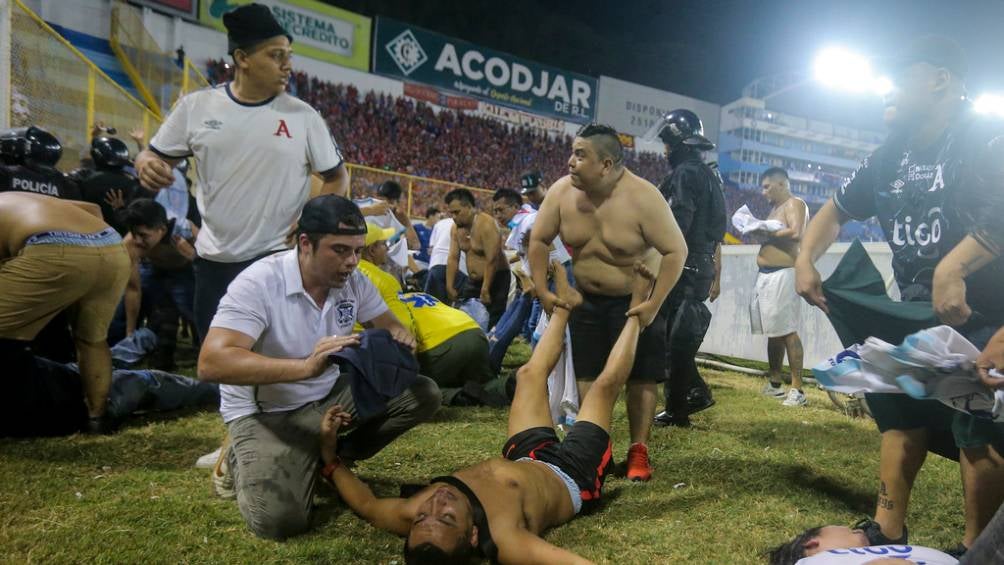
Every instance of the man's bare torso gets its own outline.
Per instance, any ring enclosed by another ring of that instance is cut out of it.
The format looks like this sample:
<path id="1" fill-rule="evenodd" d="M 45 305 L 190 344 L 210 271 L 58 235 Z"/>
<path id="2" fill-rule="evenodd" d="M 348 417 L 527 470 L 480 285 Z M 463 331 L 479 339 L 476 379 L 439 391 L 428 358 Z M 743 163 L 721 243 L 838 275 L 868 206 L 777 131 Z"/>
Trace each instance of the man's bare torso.
<path id="1" fill-rule="evenodd" d="M 466 263 L 469 279 L 476 281 L 483 281 L 487 260 L 483 242 L 485 237 L 500 237 L 495 225 L 495 220 L 489 215 L 480 211 L 476 216 L 470 228 L 455 226 L 455 237 L 460 251 L 466 254 Z M 500 243 L 498 255 L 497 270 L 501 271 L 506 268 L 507 263 Z"/>
<path id="2" fill-rule="evenodd" d="M 547 465 L 529 461 L 514 462 L 503 458 L 494 458 L 456 472 L 452 474 L 465 483 L 476 495 L 484 507 L 490 528 L 494 532 L 512 528 L 524 529 L 538 535 L 551 528 L 568 522 L 576 515 L 566 486 Z M 425 489 L 415 497 L 427 497 L 429 489 Z M 427 488 L 433 488 L 439 483 L 435 483 Z"/>
<path id="3" fill-rule="evenodd" d="M 770 240 L 761 245 L 757 259 L 757 267 L 778 268 L 793 267 L 800 248 L 799 242 L 792 240 Z M 773 208 L 767 219 L 780 221 L 787 228 L 791 228 L 788 218 L 794 215 L 805 213 L 804 203 L 799 199 L 793 196 Z"/>
<path id="4" fill-rule="evenodd" d="M 654 186 L 626 169 L 616 187 L 606 199 L 594 200 L 585 192 L 572 186 L 570 177 L 561 178 L 552 188 L 558 201 L 560 222 L 559 233 L 562 240 L 572 248 L 573 270 L 577 286 L 586 292 L 610 296 L 629 295 L 634 277 L 633 264 L 641 258 L 650 269 L 657 271 L 661 255 L 646 243 L 639 216 L 636 212 L 641 204 L 637 196 L 640 191 L 658 191 Z"/>
<path id="5" fill-rule="evenodd" d="M 26 240 L 33 235 L 49 231 L 63 231 L 86 234 L 98 232 L 109 227 L 101 218 L 100 207 L 81 202 L 62 200 L 54 197 L 22 192 L 5 192 L 0 195 L 0 259 L 16 255 L 23 247 Z"/>

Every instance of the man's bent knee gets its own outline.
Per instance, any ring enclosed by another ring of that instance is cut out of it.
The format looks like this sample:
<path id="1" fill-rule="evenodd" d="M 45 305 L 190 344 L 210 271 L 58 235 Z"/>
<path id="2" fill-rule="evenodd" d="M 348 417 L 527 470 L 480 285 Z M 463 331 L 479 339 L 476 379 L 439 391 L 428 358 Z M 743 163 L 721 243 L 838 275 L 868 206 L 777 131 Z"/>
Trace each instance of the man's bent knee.
<path id="1" fill-rule="evenodd" d="M 309 528 L 310 517 L 307 502 L 300 500 L 289 490 L 268 481 L 263 481 L 246 487 L 238 492 L 238 500 L 240 511 L 249 529 L 258 537 L 271 540 L 282 541 L 288 538 L 305 533 Z"/>
<path id="2" fill-rule="evenodd" d="M 416 381 L 409 389 L 415 400 L 415 405 L 412 411 L 420 421 L 431 419 L 442 403 L 442 394 L 436 382 L 430 378 L 419 375 Z"/>

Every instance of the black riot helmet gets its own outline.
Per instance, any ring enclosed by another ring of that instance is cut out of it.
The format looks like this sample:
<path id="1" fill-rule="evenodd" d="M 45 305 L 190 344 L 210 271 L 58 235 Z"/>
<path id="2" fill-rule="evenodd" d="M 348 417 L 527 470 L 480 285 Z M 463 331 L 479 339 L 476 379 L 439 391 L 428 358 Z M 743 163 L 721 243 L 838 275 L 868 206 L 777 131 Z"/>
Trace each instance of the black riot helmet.
<path id="1" fill-rule="evenodd" d="M 50 167 L 55 167 L 62 155 L 62 146 L 58 139 L 50 133 L 36 126 L 9 129 L 0 133 L 0 155 L 5 163 L 9 164 L 30 165 Z"/>
<path id="2" fill-rule="evenodd" d="M 125 143 L 117 138 L 104 136 L 100 136 L 93 139 L 91 145 L 90 154 L 97 168 L 102 169 L 119 169 L 129 164 L 129 150 Z"/>
<path id="3" fill-rule="evenodd" d="M 685 109 L 678 109 L 670 112 L 657 121 L 643 137 L 649 141 L 661 140 L 672 150 L 681 143 L 699 150 L 706 151 L 714 149 L 714 144 L 704 136 L 703 125 L 699 117 L 692 111 Z"/>

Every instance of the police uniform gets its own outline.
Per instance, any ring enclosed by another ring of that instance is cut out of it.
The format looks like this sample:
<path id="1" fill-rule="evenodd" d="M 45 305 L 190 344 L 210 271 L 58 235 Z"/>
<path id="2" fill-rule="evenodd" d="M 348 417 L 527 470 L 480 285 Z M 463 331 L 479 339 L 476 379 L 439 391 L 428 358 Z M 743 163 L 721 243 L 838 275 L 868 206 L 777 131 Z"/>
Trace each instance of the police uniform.
<path id="1" fill-rule="evenodd" d="M 669 376 L 665 389 L 667 411 L 680 419 L 686 418 L 688 392 L 694 389 L 699 401 L 708 404 L 711 396 L 697 369 L 694 358 L 710 323 L 711 314 L 705 304 L 715 277 L 714 253 L 725 235 L 727 218 L 720 177 L 716 171 L 704 163 L 698 150 L 679 146 L 670 153 L 671 174 L 658 188 L 668 201 L 675 219 L 685 237 L 688 248 L 688 254 L 682 275 L 666 300 L 667 318 L 667 364 Z"/>
<path id="2" fill-rule="evenodd" d="M 68 178 L 55 168 L 45 167 L 32 167 L 24 165 L 0 165 L 0 192 L 11 191 L 19 191 L 37 193 L 64 199 L 75 200 L 81 200 L 80 189 Z"/>
<path id="3" fill-rule="evenodd" d="M 121 191 L 125 205 L 138 198 L 154 198 L 156 194 L 143 188 L 136 177 L 120 168 L 98 168 L 82 175 L 79 184 L 81 196 L 83 200 L 96 204 L 101 207 L 103 219 L 121 235 L 125 235 L 127 231 L 123 223 L 119 220 L 117 210 L 110 205 L 106 199 L 109 194 L 114 191 Z"/>

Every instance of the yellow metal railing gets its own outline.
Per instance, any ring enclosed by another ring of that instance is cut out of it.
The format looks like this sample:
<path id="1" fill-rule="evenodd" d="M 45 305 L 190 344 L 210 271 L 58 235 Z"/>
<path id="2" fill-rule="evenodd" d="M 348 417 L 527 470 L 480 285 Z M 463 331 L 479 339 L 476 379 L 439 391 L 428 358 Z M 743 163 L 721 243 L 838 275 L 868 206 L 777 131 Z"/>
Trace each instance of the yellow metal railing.
<path id="1" fill-rule="evenodd" d="M 164 115 L 181 95 L 210 85 L 205 78 L 186 57 L 179 68 L 174 54 L 163 51 L 146 29 L 139 9 L 117 1 L 112 7 L 109 43 L 121 65 L 148 106 L 159 115 Z"/>
<path id="2" fill-rule="evenodd" d="M 11 85 L 9 95 L 11 127 L 36 125 L 53 133 L 63 144 L 64 152 L 59 168 L 66 171 L 76 167 L 89 148 L 92 124 L 99 122 L 119 130 L 118 135 L 124 137 L 131 129 L 142 127 L 146 134 L 145 143 L 161 124 L 162 118 L 125 90 L 19 0 L 13 0 L 11 19 Z M 443 197 L 451 190 L 462 187 L 472 191 L 482 208 L 487 210 L 492 190 L 348 163 L 351 180 L 351 195 L 356 198 L 372 194 L 383 181 L 392 180 L 398 182 L 405 192 L 408 214 L 414 217 L 424 217 L 426 209 L 432 205 L 443 209 Z M 179 95 L 208 86 L 207 78 L 187 59 L 184 72 L 179 68 Z"/>
<path id="3" fill-rule="evenodd" d="M 401 185 L 407 204 L 408 217 L 425 217 L 425 212 L 429 207 L 434 206 L 445 212 L 443 199 L 449 191 L 459 188 L 465 188 L 473 192 L 481 210 L 489 210 L 490 199 L 493 191 L 452 182 L 422 177 L 355 164 L 347 164 L 351 177 L 350 194 L 354 199 L 374 194 L 379 185 L 391 179 Z"/>
<path id="4" fill-rule="evenodd" d="M 11 9 L 11 59 L 10 92 L 3 95 L 10 97 L 10 127 L 37 125 L 56 135 L 63 145 L 63 157 L 58 166 L 63 170 L 73 169 L 89 148 L 92 125 L 97 122 L 119 129 L 123 136 L 134 128 L 143 127 L 148 137 L 161 123 L 160 118 L 113 80 L 84 55 L 19 0 L 14 0 Z"/>

